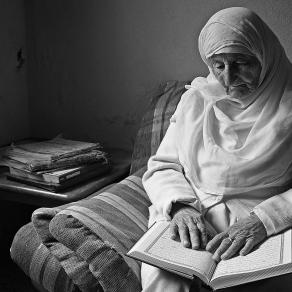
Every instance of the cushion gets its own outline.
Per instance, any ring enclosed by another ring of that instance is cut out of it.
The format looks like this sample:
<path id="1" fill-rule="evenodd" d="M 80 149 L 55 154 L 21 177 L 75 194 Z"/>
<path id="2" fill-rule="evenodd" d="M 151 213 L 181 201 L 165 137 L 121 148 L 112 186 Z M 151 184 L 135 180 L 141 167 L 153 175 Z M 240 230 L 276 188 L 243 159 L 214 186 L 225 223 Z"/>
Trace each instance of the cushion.
<path id="1" fill-rule="evenodd" d="M 158 147 L 169 125 L 170 119 L 176 109 L 177 105 L 180 100 L 181 96 L 185 91 L 185 85 L 189 83 L 186 81 L 169 81 L 159 87 L 155 95 L 151 98 L 150 103 L 143 118 L 139 129 L 136 138 L 133 151 L 131 165 L 130 174 L 134 173 L 138 170 L 146 166 L 150 156 L 156 153 Z"/>
<path id="2" fill-rule="evenodd" d="M 31 278 L 33 285 L 37 287 L 38 291 L 71 292 L 76 292 L 81 290 L 75 285 L 71 278 L 71 275 L 65 271 L 60 262 L 53 254 L 50 250 L 50 245 L 46 246 L 44 243 L 50 240 L 45 238 L 51 234 L 46 233 L 46 224 L 50 219 L 48 218 L 52 217 L 59 211 L 74 204 L 75 203 L 71 203 L 58 207 L 58 209 L 47 209 L 44 220 L 39 220 L 38 226 L 35 226 L 31 223 L 27 224 L 20 228 L 14 237 L 10 251 L 12 260 L 22 269 L 27 276 Z M 99 191 L 89 196 L 87 199 L 109 189 L 113 184 L 103 188 Z M 102 291 L 101 287 L 99 284 L 95 292 Z M 64 251 L 64 257 L 65 255 L 65 249 Z"/>
<path id="3" fill-rule="evenodd" d="M 22 269 L 28 277 L 30 277 L 35 286 L 37 286 L 39 291 L 54 291 L 75 292 L 80 291 L 77 286 L 74 285 L 73 280 L 69 278 L 57 259 L 52 254 L 46 246 L 41 241 L 32 223 L 29 223 L 22 227 L 15 236 L 11 248 L 11 256 L 14 262 L 16 262 Z"/>
<path id="4" fill-rule="evenodd" d="M 72 281 L 80 290 L 85 291 L 104 291 L 140 291 L 140 264 L 124 255 L 145 232 L 147 228 L 149 200 L 142 186 L 141 177 L 132 175 L 112 187 L 106 191 L 91 198 L 66 205 L 66 207 L 48 208 L 40 208 L 33 213 L 32 220 L 35 229 L 42 243 L 53 256 Z"/>

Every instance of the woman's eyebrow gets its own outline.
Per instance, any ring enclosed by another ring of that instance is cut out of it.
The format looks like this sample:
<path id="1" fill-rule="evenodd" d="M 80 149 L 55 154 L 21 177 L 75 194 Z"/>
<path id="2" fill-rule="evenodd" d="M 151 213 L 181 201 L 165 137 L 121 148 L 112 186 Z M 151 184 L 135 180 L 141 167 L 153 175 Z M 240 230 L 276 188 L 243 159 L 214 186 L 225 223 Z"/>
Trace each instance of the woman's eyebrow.
<path id="1" fill-rule="evenodd" d="M 212 62 L 224 62 L 224 60 L 222 58 L 214 56 L 215 57 L 211 57 L 210 60 Z"/>
<path id="2" fill-rule="evenodd" d="M 236 58 L 236 60 L 243 61 L 248 61 L 251 59 L 249 57 L 245 56 L 240 56 Z"/>

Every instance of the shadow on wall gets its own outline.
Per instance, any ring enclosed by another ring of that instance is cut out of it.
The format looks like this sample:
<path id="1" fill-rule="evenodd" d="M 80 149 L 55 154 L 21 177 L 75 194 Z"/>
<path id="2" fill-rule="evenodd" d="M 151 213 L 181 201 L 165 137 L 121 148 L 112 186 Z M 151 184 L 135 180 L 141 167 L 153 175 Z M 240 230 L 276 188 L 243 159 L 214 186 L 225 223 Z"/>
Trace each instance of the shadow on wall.
<path id="1" fill-rule="evenodd" d="M 152 0 L 146 1 L 126 0 L 98 1 L 90 0 L 81 2 L 77 0 L 33 0 L 26 2 L 27 8 L 29 61 L 29 90 L 32 135 L 51 137 L 61 132 L 71 137 L 102 140 L 109 145 L 118 145 L 129 148 L 135 136 L 143 113 L 149 100 L 149 92 L 160 83 L 167 80 L 189 80 L 198 75 L 207 75 L 207 69 L 201 60 L 196 45 L 198 34 L 207 20 L 215 11 L 227 7 L 239 5 L 237 0 L 204 1 L 194 0 Z M 239 3 L 256 11 L 272 28 L 286 47 L 288 55 L 292 56 L 291 40 L 292 30 L 292 1 L 280 0 L 276 1 L 270 0 L 260 1 L 244 0 Z"/>

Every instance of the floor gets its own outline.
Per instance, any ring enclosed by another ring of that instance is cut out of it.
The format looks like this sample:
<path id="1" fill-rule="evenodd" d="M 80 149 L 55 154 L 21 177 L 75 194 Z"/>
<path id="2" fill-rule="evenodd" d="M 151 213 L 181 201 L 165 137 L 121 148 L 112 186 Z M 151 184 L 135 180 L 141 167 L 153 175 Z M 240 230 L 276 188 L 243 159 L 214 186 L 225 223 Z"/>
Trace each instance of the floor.
<path id="1" fill-rule="evenodd" d="M 33 287 L 28 278 L 12 261 L 5 261 L 4 260 L 3 265 L 5 265 L 5 270 L 1 270 L 0 285 L 0 291 L 3 292 L 37 292 L 37 290 Z"/>
<path id="2" fill-rule="evenodd" d="M 31 214 L 36 207 L 31 206 L 14 202 L 5 201 L 1 200 L 0 203 L 0 239 L 1 237 L 0 246 L 1 250 L 0 271 L 0 292 L 35 292 L 37 291 L 31 284 L 29 279 L 11 259 L 9 251 L 12 240 L 14 235 L 18 229 L 26 223 L 30 221 Z"/>

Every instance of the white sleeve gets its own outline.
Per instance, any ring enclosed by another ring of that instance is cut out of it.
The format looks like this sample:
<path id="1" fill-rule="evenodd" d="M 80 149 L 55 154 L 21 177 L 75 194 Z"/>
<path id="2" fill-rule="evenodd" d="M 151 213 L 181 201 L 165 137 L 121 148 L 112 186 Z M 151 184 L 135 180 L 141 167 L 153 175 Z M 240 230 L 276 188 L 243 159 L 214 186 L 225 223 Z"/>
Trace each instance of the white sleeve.
<path id="1" fill-rule="evenodd" d="M 274 196 L 264 201 L 255 207 L 253 211 L 259 218 L 263 223 L 266 229 L 268 236 L 278 233 L 283 230 L 287 228 L 292 227 L 292 189 L 290 189 L 283 193 Z"/>
<path id="2" fill-rule="evenodd" d="M 174 114 L 170 121 L 170 125 L 155 155 L 150 158 L 148 162 L 148 168 L 142 179 L 143 185 L 152 203 L 158 212 L 168 219 L 171 219 L 169 215 L 174 202 L 193 203 L 196 201 L 196 196 L 193 189 L 185 177 L 183 168 L 179 161 L 179 157 L 177 149 L 176 119 Z"/>

